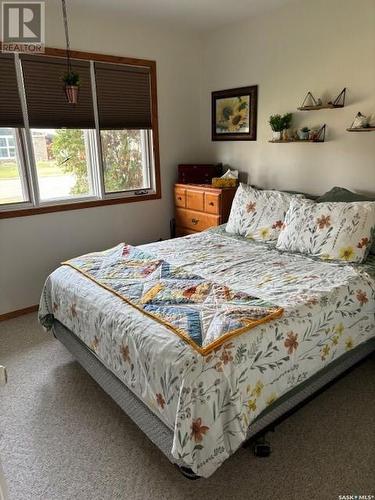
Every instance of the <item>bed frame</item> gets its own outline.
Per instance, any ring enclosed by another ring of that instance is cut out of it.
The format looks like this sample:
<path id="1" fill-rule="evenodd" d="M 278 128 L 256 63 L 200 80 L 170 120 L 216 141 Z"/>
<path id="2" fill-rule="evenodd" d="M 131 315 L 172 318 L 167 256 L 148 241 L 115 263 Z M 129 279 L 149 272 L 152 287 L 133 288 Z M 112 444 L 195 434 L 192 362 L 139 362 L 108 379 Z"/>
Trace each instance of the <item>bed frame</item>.
<path id="1" fill-rule="evenodd" d="M 53 326 L 53 332 L 56 338 L 61 341 L 81 365 L 90 375 L 164 454 L 171 462 L 177 466 L 182 474 L 191 479 L 199 478 L 182 462 L 175 459 L 171 453 L 173 438 L 173 430 L 164 423 L 123 383 L 109 370 L 102 363 L 90 349 L 72 332 L 59 322 L 55 320 Z M 255 442 L 255 455 L 260 456 L 267 456 L 270 452 L 270 446 L 264 439 L 265 433 L 272 429 L 282 421 L 312 399 L 353 368 L 375 351 L 375 337 L 341 356 L 326 367 L 273 403 L 254 420 L 249 427 L 247 434 L 247 442 Z"/>

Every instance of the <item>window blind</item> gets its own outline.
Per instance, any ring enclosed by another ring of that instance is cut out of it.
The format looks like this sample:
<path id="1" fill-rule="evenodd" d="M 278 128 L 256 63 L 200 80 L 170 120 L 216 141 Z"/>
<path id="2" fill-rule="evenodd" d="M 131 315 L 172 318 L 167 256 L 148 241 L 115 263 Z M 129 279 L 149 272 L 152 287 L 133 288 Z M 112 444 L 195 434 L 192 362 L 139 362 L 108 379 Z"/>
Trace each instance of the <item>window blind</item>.
<path id="1" fill-rule="evenodd" d="M 80 74 L 80 82 L 78 103 L 74 105 L 68 103 L 65 96 L 64 89 L 63 77 L 67 70 L 65 59 L 42 56 L 33 56 L 21 55 L 29 125 L 32 128 L 55 128 L 88 129 L 95 128 L 95 122 L 94 115 L 89 62 L 76 60 L 72 62 L 73 70 Z"/>
<path id="2" fill-rule="evenodd" d="M 24 127 L 21 103 L 18 88 L 14 56 L 10 54 L 0 54 L 0 127 L 20 128 Z"/>
<path id="3" fill-rule="evenodd" d="M 110 64 L 111 63 L 95 63 L 96 87 L 99 121 L 99 125 L 101 129 L 113 130 L 118 129 L 151 129 L 152 124 L 151 115 L 151 100 L 150 69 L 146 67 Z"/>

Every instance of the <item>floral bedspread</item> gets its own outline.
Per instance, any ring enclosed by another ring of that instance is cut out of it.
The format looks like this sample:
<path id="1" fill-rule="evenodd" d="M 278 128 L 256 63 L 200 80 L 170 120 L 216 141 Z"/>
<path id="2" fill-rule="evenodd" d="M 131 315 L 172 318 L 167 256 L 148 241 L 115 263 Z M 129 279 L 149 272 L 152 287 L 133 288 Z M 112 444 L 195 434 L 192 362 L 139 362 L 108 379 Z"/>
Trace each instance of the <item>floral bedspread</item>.
<path id="1" fill-rule="evenodd" d="M 111 370 L 173 430 L 174 436 L 172 454 L 204 478 L 210 476 L 244 441 L 248 426 L 267 406 L 342 354 L 375 335 L 375 258 L 371 257 L 364 266 L 322 261 L 296 254 L 281 253 L 272 246 L 248 241 L 240 237 L 231 237 L 219 230 L 147 245 L 140 247 L 182 269 L 284 308 L 283 317 L 256 327 L 224 343 L 207 356 L 203 356 L 165 327 L 68 266 L 61 266 L 48 277 L 42 295 L 39 314 L 41 322 L 47 327 L 55 317 L 91 348 L 107 367 Z"/>

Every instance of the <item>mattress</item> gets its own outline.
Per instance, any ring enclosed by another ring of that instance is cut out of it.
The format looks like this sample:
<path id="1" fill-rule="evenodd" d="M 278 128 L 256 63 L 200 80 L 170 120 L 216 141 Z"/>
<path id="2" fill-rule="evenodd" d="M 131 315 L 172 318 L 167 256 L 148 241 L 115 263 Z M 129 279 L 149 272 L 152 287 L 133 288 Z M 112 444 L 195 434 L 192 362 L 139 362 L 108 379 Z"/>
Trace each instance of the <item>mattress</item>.
<path id="1" fill-rule="evenodd" d="M 118 377 L 173 433 L 172 456 L 203 477 L 209 477 L 246 439 L 248 428 L 267 407 L 345 353 L 374 336 L 375 274 L 375 259 L 370 258 L 367 264 L 354 266 L 342 263 L 324 262 L 301 255 L 282 253 L 271 246 L 231 237 L 221 229 L 142 246 L 142 248 L 156 256 L 193 273 L 270 302 L 284 309 L 283 317 L 254 328 L 232 339 L 207 356 L 203 356 L 161 324 L 154 321 L 73 269 L 63 265 L 48 277 L 43 291 L 39 313 L 42 323 L 46 324 L 53 319 L 59 321 L 89 347 L 108 369 Z"/>

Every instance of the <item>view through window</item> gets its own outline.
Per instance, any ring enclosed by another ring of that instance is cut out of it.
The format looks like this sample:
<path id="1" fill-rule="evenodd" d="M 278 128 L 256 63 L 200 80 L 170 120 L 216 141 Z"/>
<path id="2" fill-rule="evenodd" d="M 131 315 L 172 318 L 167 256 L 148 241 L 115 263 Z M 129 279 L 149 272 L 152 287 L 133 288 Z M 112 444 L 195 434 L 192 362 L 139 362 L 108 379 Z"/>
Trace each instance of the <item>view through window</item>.
<path id="1" fill-rule="evenodd" d="M 88 195 L 93 193 L 89 180 L 89 169 L 87 153 L 88 148 L 87 143 L 87 136 L 83 130 L 75 129 L 32 129 L 31 134 L 40 196 L 41 200 L 46 200 Z"/>
<path id="2" fill-rule="evenodd" d="M 9 128 L 0 128 L 0 204 L 20 203 L 21 202 L 27 201 L 27 189 L 23 182 L 23 178 L 21 172 L 21 165 L 16 144 L 16 130 Z"/>
<path id="3" fill-rule="evenodd" d="M 146 152 L 147 146 L 147 132 L 140 130 L 101 130 L 101 137 L 103 161 L 105 190 L 107 193 L 124 191 L 132 189 L 141 189 L 150 187 Z"/>

